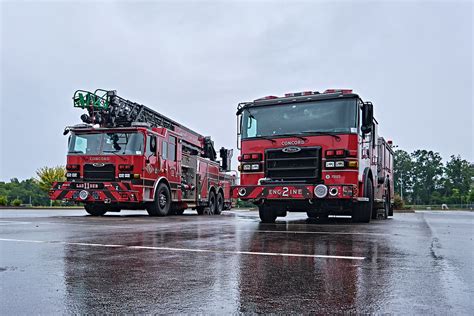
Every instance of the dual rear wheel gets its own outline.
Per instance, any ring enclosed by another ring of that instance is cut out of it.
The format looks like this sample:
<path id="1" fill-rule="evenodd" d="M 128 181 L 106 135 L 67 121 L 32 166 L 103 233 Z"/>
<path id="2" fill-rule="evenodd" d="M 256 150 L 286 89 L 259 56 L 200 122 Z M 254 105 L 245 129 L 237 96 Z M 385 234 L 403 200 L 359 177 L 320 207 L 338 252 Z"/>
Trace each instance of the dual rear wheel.
<path id="1" fill-rule="evenodd" d="M 221 192 L 217 193 L 217 196 L 214 191 L 209 192 L 208 207 L 200 206 L 196 209 L 199 215 L 220 215 L 222 212 L 224 208 L 224 198 Z"/>

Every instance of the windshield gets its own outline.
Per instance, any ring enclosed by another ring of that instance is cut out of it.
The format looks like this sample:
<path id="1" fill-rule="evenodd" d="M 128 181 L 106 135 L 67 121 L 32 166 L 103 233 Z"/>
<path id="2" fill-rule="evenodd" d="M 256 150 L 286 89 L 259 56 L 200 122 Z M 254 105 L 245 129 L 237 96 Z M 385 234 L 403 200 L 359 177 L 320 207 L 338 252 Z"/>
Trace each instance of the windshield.
<path id="1" fill-rule="evenodd" d="M 357 123 L 357 103 L 356 99 L 335 99 L 331 100 L 275 105 L 249 108 L 243 111 L 242 126 L 242 138 L 247 138 L 284 135 L 301 134 L 308 134 L 321 132 L 338 133 L 351 133 L 356 132 Z"/>
<path id="2" fill-rule="evenodd" d="M 144 134 L 135 132 L 133 133 L 97 133 L 79 134 L 73 133 L 69 145 L 69 154 L 105 155 L 109 155 L 113 153 L 117 154 L 132 155 L 141 155 L 144 151 Z"/>

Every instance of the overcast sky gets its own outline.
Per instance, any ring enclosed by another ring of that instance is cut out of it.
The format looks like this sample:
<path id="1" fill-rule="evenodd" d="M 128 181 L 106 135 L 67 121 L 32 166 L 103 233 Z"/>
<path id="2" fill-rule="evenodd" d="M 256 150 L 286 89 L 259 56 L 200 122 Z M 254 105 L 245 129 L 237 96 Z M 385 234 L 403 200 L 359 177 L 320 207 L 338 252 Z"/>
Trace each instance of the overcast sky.
<path id="1" fill-rule="evenodd" d="M 380 133 L 407 151 L 422 148 L 439 151 L 445 159 L 456 153 L 473 162 L 473 6 L 471 2 L 352 2 L 238 1 L 225 3 L 180 1 L 160 2 L 101 2 L 97 4 L 87 1 L 71 3 L 2 1 L 1 5 L 0 180 L 30 178 L 39 167 L 65 164 L 67 137 L 61 136 L 64 126 L 79 123 L 80 111 L 72 107 L 71 96 L 76 89 L 93 90 L 97 88 L 116 89 L 121 96 L 147 105 L 203 134 L 212 136 L 217 147 L 236 145 L 235 111 L 238 102 L 252 100 L 265 95 L 282 95 L 287 92 L 333 88 L 352 88 L 365 100 L 374 102 L 376 116 L 380 124 Z"/>

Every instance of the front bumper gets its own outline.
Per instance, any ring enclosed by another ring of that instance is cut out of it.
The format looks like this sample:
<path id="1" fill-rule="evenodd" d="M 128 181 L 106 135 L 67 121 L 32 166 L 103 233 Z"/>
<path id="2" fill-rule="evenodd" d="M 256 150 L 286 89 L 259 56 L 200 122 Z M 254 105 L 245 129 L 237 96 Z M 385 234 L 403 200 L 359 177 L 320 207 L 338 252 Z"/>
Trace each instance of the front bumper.
<path id="1" fill-rule="evenodd" d="M 241 185 L 232 187 L 232 197 L 244 200 L 258 201 L 263 199 L 268 200 L 311 200 L 316 199 L 320 200 L 327 199 L 342 199 L 362 202 L 366 199 L 357 197 L 357 186 L 348 184 L 327 185 L 328 191 L 326 196 L 319 198 L 316 196 L 314 192 L 316 185 L 289 184 L 287 185 L 275 185 Z"/>
<path id="2" fill-rule="evenodd" d="M 103 182 L 99 183 L 79 182 L 55 182 L 49 192 L 50 200 L 59 200 L 88 203 L 86 202 L 121 203 L 137 203 L 141 201 L 141 190 L 137 190 L 132 184 L 125 182 Z"/>

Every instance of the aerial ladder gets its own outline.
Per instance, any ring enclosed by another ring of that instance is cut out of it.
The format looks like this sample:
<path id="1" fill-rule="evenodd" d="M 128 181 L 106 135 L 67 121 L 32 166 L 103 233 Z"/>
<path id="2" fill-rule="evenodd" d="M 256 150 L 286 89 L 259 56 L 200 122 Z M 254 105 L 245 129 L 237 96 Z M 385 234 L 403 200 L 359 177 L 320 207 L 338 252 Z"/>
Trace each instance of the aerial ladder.
<path id="1" fill-rule="evenodd" d="M 183 150 L 216 161 L 216 153 L 213 142 L 209 136 L 204 136 L 188 128 L 165 116 L 144 105 L 125 99 L 117 95 L 116 90 L 108 90 L 98 89 L 93 92 L 78 90 L 73 94 L 73 103 L 75 107 L 87 110 L 88 114 L 82 114 L 81 119 L 84 123 L 98 125 L 105 128 L 124 127 L 128 127 L 140 124 L 146 124 L 152 127 L 163 127 L 173 131 L 181 135 L 182 139 Z M 223 160 L 223 169 L 230 168 L 230 159 L 231 151 L 223 148 L 220 151 L 220 155 Z"/>

